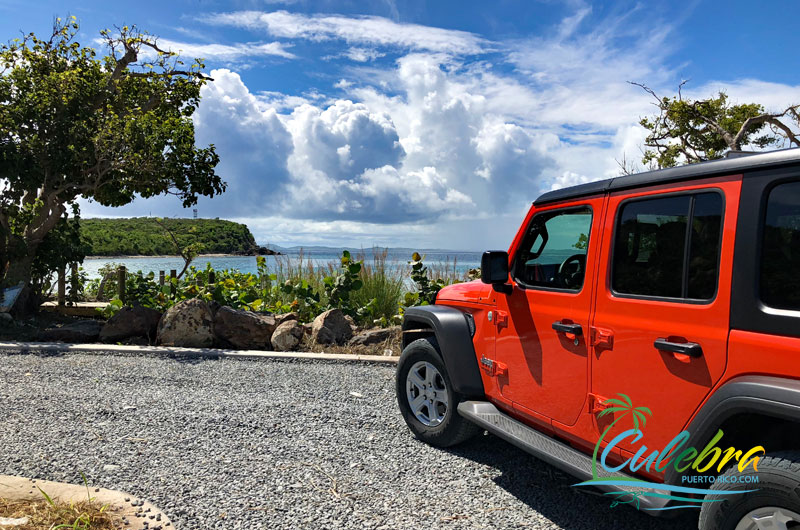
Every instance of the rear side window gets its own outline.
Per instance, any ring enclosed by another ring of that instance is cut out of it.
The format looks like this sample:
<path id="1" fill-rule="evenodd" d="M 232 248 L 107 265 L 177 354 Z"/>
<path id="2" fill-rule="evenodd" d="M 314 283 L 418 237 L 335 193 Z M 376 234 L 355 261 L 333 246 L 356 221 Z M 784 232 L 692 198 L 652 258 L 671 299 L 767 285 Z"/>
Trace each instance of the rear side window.
<path id="1" fill-rule="evenodd" d="M 666 298 L 709 300 L 715 296 L 717 286 L 723 207 L 723 200 L 719 193 L 709 192 L 689 195 L 682 195 L 635 200 L 624 203 L 618 216 L 615 237 L 612 270 L 612 289 L 620 294 Z"/>
<path id="2" fill-rule="evenodd" d="M 769 193 L 763 234 L 760 279 L 760 297 L 764 304 L 777 309 L 800 310 L 800 182 L 792 182 L 775 186 Z"/>

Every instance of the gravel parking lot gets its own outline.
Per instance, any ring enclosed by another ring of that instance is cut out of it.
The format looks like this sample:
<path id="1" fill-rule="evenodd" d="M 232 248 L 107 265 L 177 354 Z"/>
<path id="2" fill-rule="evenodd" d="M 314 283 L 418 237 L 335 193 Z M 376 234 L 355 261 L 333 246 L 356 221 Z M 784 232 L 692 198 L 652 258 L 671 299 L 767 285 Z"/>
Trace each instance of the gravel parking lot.
<path id="1" fill-rule="evenodd" d="M 93 485 L 126 491 L 150 500 L 167 512 L 179 529 L 336 528 L 468 528 L 662 529 L 697 527 L 691 516 L 669 521 L 655 520 L 628 507 L 609 508 L 609 500 L 571 488 L 574 480 L 489 434 L 449 451 L 434 449 L 412 439 L 397 410 L 393 390 L 394 368 L 374 365 L 276 361 L 209 360 L 89 355 L 49 355 L 0 352 L 0 473 L 79 483 L 82 471 Z"/>

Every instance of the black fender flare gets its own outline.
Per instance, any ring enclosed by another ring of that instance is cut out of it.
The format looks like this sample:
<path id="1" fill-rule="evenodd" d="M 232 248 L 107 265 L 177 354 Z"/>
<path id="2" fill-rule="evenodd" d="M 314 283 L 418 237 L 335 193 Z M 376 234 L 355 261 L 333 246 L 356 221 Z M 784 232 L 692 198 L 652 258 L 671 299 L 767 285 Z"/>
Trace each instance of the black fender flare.
<path id="1" fill-rule="evenodd" d="M 464 312 L 452 307 L 437 305 L 410 307 L 405 311 L 402 327 L 404 332 L 415 329 L 428 328 L 432 330 L 437 340 L 440 352 L 452 384 L 455 391 L 469 398 L 483 397 L 485 393 L 475 350 L 472 340 L 472 334 Z"/>
<path id="2" fill-rule="evenodd" d="M 754 413 L 797 422 L 800 418 L 800 380 L 777 377 L 749 375 L 737 377 L 719 387 L 703 406 L 686 428 L 690 434 L 685 447 L 703 447 L 714 435 L 725 420 L 742 413 Z M 666 483 L 675 483 L 680 481 L 680 475 L 670 466 L 665 477 Z"/>

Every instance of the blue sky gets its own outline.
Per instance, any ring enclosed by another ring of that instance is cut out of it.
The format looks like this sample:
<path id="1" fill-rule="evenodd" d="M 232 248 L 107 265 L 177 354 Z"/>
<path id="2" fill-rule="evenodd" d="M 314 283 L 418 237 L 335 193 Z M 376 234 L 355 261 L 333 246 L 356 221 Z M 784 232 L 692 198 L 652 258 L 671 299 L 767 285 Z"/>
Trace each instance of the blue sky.
<path id="1" fill-rule="evenodd" d="M 0 0 L 0 38 L 7 40 L 26 32 L 46 33 L 55 16 L 76 15 L 81 23 L 80 42 L 91 45 L 102 28 L 134 24 L 159 37 L 161 45 L 191 57 L 203 57 L 214 80 L 206 87 L 195 119 L 198 143 L 216 145 L 222 161 L 217 169 L 230 186 L 224 196 L 199 202 L 199 216 L 229 218 L 248 223 L 259 242 L 286 245 L 414 246 L 477 250 L 506 247 L 532 200 L 543 191 L 616 175 L 619 159 L 638 160 L 644 133 L 636 122 L 654 110 L 648 95 L 626 81 L 644 82 L 661 94 L 672 95 L 681 80 L 690 80 L 683 92 L 691 97 L 706 97 L 725 89 L 735 102 L 760 102 L 772 111 L 800 101 L 800 72 L 793 54 L 800 4 L 792 0 L 757 3 L 738 1 L 703 2 L 473 1 L 347 1 L 277 0 L 136 2 L 127 3 L 42 1 Z M 170 196 L 110 209 L 83 201 L 83 216 L 191 216 Z"/>

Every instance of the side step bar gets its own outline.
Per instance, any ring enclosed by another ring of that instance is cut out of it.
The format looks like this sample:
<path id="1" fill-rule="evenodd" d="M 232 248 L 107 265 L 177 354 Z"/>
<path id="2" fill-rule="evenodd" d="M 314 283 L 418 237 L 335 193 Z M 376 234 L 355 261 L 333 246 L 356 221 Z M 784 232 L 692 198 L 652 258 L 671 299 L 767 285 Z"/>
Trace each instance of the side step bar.
<path id="1" fill-rule="evenodd" d="M 583 453 L 528 426 L 503 413 L 490 402 L 480 401 L 464 401 L 457 406 L 460 415 L 497 436 L 550 464 L 561 469 L 583 481 L 592 480 L 592 459 Z M 665 507 L 669 499 L 640 496 L 639 507 L 653 516 L 663 513 L 651 510 Z M 597 488 L 608 493 L 624 493 L 635 494 L 646 490 L 634 486 L 606 485 Z M 610 473 L 599 467 L 598 472 L 599 478 L 635 478 L 623 473 Z"/>

